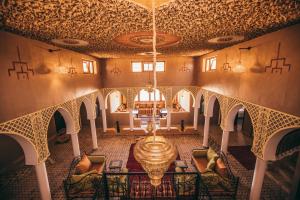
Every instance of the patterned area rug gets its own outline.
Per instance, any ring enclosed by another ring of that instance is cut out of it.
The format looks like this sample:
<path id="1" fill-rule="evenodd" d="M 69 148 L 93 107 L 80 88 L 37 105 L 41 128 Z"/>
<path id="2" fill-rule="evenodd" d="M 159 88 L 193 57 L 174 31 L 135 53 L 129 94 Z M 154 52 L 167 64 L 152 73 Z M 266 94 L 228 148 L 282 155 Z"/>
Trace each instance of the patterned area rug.
<path id="1" fill-rule="evenodd" d="M 251 146 L 249 145 L 245 146 L 229 146 L 228 150 L 233 157 L 242 165 L 248 170 L 253 170 L 255 167 L 256 158 L 254 154 L 253 154 L 251 150 Z"/>
<path id="2" fill-rule="evenodd" d="M 148 176 L 143 174 L 144 175 L 139 175 L 131 177 L 130 180 L 131 188 L 130 195 L 131 193 L 131 198 L 136 199 L 152 199 L 154 193 L 155 197 L 159 197 L 159 199 L 174 199 L 175 197 L 175 191 L 173 187 L 173 183 L 171 179 L 172 178 L 167 175 L 166 174 L 162 180 L 162 184 L 157 187 L 156 188 L 151 185 L 150 180 Z M 137 143 L 133 143 L 130 147 L 128 160 L 127 163 L 126 167 L 128 168 L 129 172 L 145 172 L 143 168 L 134 157 L 134 148 L 136 144 Z M 170 172 L 174 172 L 175 170 L 175 166 L 174 162 L 173 162 L 167 171 Z M 176 159 L 176 160 L 180 160 L 180 158 L 179 153 Z"/>

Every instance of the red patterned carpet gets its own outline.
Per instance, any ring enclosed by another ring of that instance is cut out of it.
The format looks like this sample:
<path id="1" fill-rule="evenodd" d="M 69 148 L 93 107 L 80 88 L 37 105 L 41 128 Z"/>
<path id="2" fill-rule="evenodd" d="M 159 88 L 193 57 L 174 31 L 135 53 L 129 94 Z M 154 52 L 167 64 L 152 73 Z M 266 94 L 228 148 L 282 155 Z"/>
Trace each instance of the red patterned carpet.
<path id="1" fill-rule="evenodd" d="M 156 188 L 151 185 L 148 176 L 145 174 L 141 175 L 133 176 L 130 179 L 131 189 L 130 194 L 131 198 L 136 199 L 153 199 L 153 194 L 155 194 L 156 199 L 164 200 L 171 199 L 175 199 L 176 195 L 175 196 L 175 191 L 173 187 L 173 183 L 171 179 L 172 178 L 167 175 L 166 174 L 162 180 L 162 184 Z M 134 157 L 134 153 L 133 152 L 135 146 L 134 142 L 132 145 L 131 143 L 129 155 L 126 167 L 128 168 L 129 172 L 145 172 L 141 165 L 138 163 Z M 174 172 L 175 170 L 175 166 L 174 161 L 170 166 L 168 170 L 168 172 Z M 180 158 L 179 153 L 176 159 L 179 160 Z"/>
<path id="2" fill-rule="evenodd" d="M 256 158 L 252 151 L 251 150 L 251 146 L 249 145 L 245 146 L 229 146 L 228 150 L 231 155 L 244 167 L 248 170 L 253 170 L 255 167 Z"/>

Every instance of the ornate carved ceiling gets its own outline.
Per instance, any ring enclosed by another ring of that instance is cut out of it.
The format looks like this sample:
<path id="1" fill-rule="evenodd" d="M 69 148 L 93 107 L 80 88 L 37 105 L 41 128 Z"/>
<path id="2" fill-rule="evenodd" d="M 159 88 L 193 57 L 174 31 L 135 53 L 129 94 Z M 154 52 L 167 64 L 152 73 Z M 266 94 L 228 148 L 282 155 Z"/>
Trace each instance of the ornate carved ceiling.
<path id="1" fill-rule="evenodd" d="M 134 47 L 113 42 L 115 38 L 122 35 L 151 31 L 151 11 L 146 9 L 148 0 L 84 0 L 80 1 L 62 0 L 45 1 L 41 0 L 9 0 L 0 5 L 0 27 L 5 30 L 50 43 L 54 39 L 78 39 L 88 42 L 87 46 L 74 47 L 68 46 L 66 47 L 74 50 L 99 57 L 110 57 L 132 55 L 143 52 L 149 52 L 149 47 Z M 218 37 L 237 35 L 243 36 L 245 41 L 266 33 L 271 32 L 292 24 L 299 23 L 300 19 L 300 1 L 294 0 L 200 0 L 176 0 L 170 1 L 162 0 L 157 3 L 157 27 L 158 31 L 182 38 L 178 44 L 159 48 L 158 51 L 164 54 L 196 55 L 201 53 L 226 47 L 234 43 L 209 43 L 208 40 Z"/>
<path id="2" fill-rule="evenodd" d="M 152 8 L 152 0 L 127 0 L 130 1 L 144 7 L 149 10 L 153 9 Z M 160 5 L 165 5 L 171 2 L 173 0 L 156 0 L 155 2 L 155 6 L 158 7 L 162 6 Z"/>

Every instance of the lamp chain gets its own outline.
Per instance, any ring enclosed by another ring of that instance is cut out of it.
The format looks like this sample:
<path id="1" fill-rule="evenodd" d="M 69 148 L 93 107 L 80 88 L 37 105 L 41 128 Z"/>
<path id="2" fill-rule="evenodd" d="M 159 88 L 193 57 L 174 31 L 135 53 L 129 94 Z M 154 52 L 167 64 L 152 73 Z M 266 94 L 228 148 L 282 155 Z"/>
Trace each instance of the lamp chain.
<path id="1" fill-rule="evenodd" d="M 156 101 L 156 87 L 157 89 L 156 65 L 157 54 L 156 49 L 156 27 L 155 10 L 155 0 L 152 0 L 152 14 L 153 32 L 153 87 L 154 99 L 154 103 L 152 117 L 153 135 L 154 135 L 153 139 L 155 142 L 156 130 L 156 122 L 155 124 L 156 110 L 157 109 L 156 106 L 157 106 Z"/>

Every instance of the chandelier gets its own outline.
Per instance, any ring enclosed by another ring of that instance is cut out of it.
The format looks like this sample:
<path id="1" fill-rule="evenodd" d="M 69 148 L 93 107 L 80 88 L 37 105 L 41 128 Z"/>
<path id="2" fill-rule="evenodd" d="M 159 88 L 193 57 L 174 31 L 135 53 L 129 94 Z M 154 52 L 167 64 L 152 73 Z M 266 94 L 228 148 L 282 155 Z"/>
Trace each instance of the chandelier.
<path id="1" fill-rule="evenodd" d="M 176 159 L 177 155 L 177 151 L 176 147 L 162 136 L 156 136 L 156 128 L 155 124 L 156 110 L 156 98 L 155 96 L 156 92 L 154 92 L 154 103 L 152 117 L 152 121 L 148 122 L 147 130 L 149 134 L 153 133 L 153 136 L 149 136 L 137 142 L 134 149 L 134 156 L 137 161 L 142 165 L 143 169 L 147 172 L 150 179 L 151 184 L 156 187 L 160 185 L 165 172 L 167 171 L 171 163 Z M 153 31 L 153 84 L 149 89 L 156 91 L 157 86 L 156 67 L 156 58 L 157 54 L 156 49 L 156 36 L 155 13 L 155 0 L 152 0 L 152 9 Z"/>

